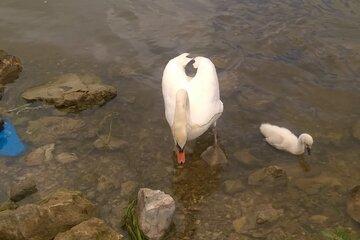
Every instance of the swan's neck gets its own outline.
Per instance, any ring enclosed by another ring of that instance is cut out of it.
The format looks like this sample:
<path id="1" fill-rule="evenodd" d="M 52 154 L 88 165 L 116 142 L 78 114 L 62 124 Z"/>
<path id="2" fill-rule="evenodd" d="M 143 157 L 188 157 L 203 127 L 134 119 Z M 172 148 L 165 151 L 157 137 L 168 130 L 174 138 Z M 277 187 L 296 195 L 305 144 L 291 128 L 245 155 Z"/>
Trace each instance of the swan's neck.
<path id="1" fill-rule="evenodd" d="M 298 138 L 297 141 L 296 145 L 293 151 L 294 151 L 295 154 L 300 154 L 304 153 L 305 149 L 305 146 L 303 142 Z"/>
<path id="2" fill-rule="evenodd" d="M 189 112 L 189 103 L 187 91 L 183 89 L 179 89 L 176 95 L 176 100 L 174 118 L 172 129 L 176 138 L 181 138 L 179 139 L 187 138 L 187 131 Z"/>

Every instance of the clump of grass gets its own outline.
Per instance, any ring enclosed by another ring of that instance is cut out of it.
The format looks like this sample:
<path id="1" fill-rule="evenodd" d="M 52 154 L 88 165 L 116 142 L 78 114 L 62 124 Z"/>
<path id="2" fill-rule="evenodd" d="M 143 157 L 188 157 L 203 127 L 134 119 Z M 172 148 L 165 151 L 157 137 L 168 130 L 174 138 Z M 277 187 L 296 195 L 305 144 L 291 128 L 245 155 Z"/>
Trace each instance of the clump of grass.
<path id="1" fill-rule="evenodd" d="M 140 229 L 136 215 L 136 210 L 135 212 L 136 204 L 136 200 L 132 200 L 134 201 L 130 202 L 125 211 L 125 214 L 122 221 L 122 227 L 126 229 L 131 239 L 132 240 L 148 240 L 148 238 L 144 235 Z"/>
<path id="2" fill-rule="evenodd" d="M 334 230 L 328 230 L 322 231 L 322 235 L 328 240 L 357 240 L 360 239 L 356 237 L 351 235 L 351 233 L 347 230 L 341 227 L 339 227 Z"/>

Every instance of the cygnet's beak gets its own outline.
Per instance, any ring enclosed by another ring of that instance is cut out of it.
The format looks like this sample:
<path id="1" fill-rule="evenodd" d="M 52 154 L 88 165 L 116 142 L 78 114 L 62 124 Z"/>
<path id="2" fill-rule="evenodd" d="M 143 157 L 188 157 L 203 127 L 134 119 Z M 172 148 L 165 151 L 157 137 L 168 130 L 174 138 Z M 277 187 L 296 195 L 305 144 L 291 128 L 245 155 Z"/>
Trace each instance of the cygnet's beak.
<path id="1" fill-rule="evenodd" d="M 178 150 L 177 153 L 177 160 L 178 164 L 184 164 L 185 162 L 185 151 L 183 150 Z"/>
<path id="2" fill-rule="evenodd" d="M 306 148 L 308 155 L 311 155 L 311 147 L 307 146 L 306 147 Z"/>

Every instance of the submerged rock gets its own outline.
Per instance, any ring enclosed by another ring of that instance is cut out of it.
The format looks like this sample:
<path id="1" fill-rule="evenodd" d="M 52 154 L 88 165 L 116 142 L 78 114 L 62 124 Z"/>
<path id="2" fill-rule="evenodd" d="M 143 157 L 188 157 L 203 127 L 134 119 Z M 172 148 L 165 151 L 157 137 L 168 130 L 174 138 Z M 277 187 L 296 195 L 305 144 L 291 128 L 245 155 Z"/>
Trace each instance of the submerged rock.
<path id="1" fill-rule="evenodd" d="M 236 151 L 234 155 L 237 161 L 244 165 L 249 167 L 252 166 L 256 166 L 260 164 L 260 161 L 250 153 L 249 149 L 242 149 L 244 150 L 240 150 Z"/>
<path id="2" fill-rule="evenodd" d="M 35 166 L 43 164 L 44 162 L 48 162 L 52 160 L 53 158 L 53 153 L 55 145 L 55 144 L 52 143 L 52 144 L 45 145 L 36 149 L 28 154 L 25 158 L 25 161 L 26 165 L 31 166 Z"/>
<path id="3" fill-rule="evenodd" d="M 7 202 L 0 203 L 0 212 L 2 211 L 9 210 L 13 210 L 17 208 L 18 206 L 15 202 L 11 201 L 5 201 Z"/>
<path id="4" fill-rule="evenodd" d="M 57 78 L 55 81 L 36 87 L 27 90 L 21 95 L 25 100 L 32 101 L 39 100 L 54 105 L 59 108 L 65 108 L 77 110 L 83 110 L 96 105 L 102 105 L 113 98 L 117 95 L 117 91 L 115 87 L 103 84 L 102 84 L 100 79 L 96 76 L 90 75 L 67 74 Z"/>
<path id="5" fill-rule="evenodd" d="M 106 135 L 102 135 L 104 136 L 100 136 L 94 143 L 94 147 L 100 150 L 116 150 L 128 144 L 127 143 L 127 142 L 121 139 L 119 139 L 115 137 L 109 137 Z"/>
<path id="6" fill-rule="evenodd" d="M 256 223 L 259 224 L 270 223 L 278 220 L 284 213 L 283 209 L 277 209 L 273 208 L 271 204 L 263 204 L 261 205 L 260 205 L 258 210 L 256 213 Z"/>
<path id="7" fill-rule="evenodd" d="M 281 168 L 277 166 L 268 166 L 254 172 L 249 175 L 248 180 L 248 184 L 251 185 L 260 185 L 274 187 L 279 186 L 283 186 L 287 185 L 288 179 L 286 172 Z"/>
<path id="8" fill-rule="evenodd" d="M 237 192 L 239 192 L 245 189 L 245 187 L 241 180 L 240 179 L 237 179 L 233 180 L 226 180 L 224 183 L 224 192 L 229 194 L 233 194 Z"/>
<path id="9" fill-rule="evenodd" d="M 169 195 L 159 190 L 153 190 L 146 188 L 141 188 L 138 193 L 138 199 L 137 208 L 139 225 L 144 234 L 152 240 L 156 240 L 161 238 L 169 227 L 172 221 L 175 209 L 175 202 L 173 198 Z"/>
<path id="10" fill-rule="evenodd" d="M 57 233 L 65 231 L 78 224 L 90 218 L 94 213 L 94 205 L 86 199 L 82 197 L 79 192 L 63 190 L 59 190 L 38 204 L 27 204 L 12 211 L 8 210 L 0 212 L 0 239 L 7 239 L 22 240 L 29 239 L 50 240 L 54 238 Z"/>
<path id="11" fill-rule="evenodd" d="M 58 139 L 69 138 L 77 137 L 79 135 L 79 131 L 86 125 L 83 121 L 79 119 L 75 119 L 67 117 L 62 117 L 50 116 L 48 117 L 43 117 L 37 120 L 33 121 L 29 121 L 28 127 L 26 133 L 28 134 L 27 137 L 29 141 L 42 144 L 46 143 L 53 142 Z"/>
<path id="12" fill-rule="evenodd" d="M 317 176 L 309 178 L 300 178 L 295 180 L 295 186 L 308 194 L 317 194 L 322 190 L 320 189 L 334 188 L 342 186 L 341 182 L 336 178 L 322 174 Z"/>
<path id="13" fill-rule="evenodd" d="M 309 219 L 312 223 L 317 224 L 322 224 L 326 222 L 328 218 L 327 216 L 321 215 L 314 215 L 309 218 Z"/>
<path id="14" fill-rule="evenodd" d="M 201 158 L 211 166 L 220 166 L 226 164 L 228 161 L 226 156 L 220 147 L 216 146 L 210 146 L 201 154 Z"/>
<path id="15" fill-rule="evenodd" d="M 245 224 L 246 224 L 246 219 L 245 217 L 241 217 L 239 218 L 238 218 L 233 221 L 233 225 L 234 229 L 237 233 L 241 233 Z"/>
<path id="16" fill-rule="evenodd" d="M 121 185 L 121 195 L 124 196 L 128 196 L 134 193 L 138 185 L 135 181 L 130 181 L 132 180 L 124 182 Z"/>
<path id="17" fill-rule="evenodd" d="M 20 59 L 14 56 L 8 54 L 4 51 L 0 49 L 0 84 L 5 84 L 14 80 L 18 78 L 19 74 L 22 70 L 22 65 Z"/>
<path id="18" fill-rule="evenodd" d="M 97 218 L 92 218 L 85 221 L 73 227 L 69 230 L 65 232 L 57 234 L 54 240 L 118 240 L 123 239 L 123 236 L 108 226 L 106 225 L 104 221 Z"/>
<path id="19" fill-rule="evenodd" d="M 65 153 L 61 153 L 56 156 L 56 160 L 61 163 L 64 164 L 70 163 L 78 160 L 78 158 L 76 154 L 75 153 L 71 153 L 63 152 Z"/>
<path id="20" fill-rule="evenodd" d="M 10 200 L 11 200 L 15 202 L 19 201 L 32 194 L 36 192 L 37 192 L 36 183 L 34 178 L 30 177 L 29 177 L 22 180 L 20 182 L 16 183 L 10 187 L 10 192 L 9 190 Z"/>
<path id="21" fill-rule="evenodd" d="M 350 216 L 353 219 L 359 223 L 360 223 L 360 185 L 358 185 L 351 189 L 349 196 L 347 200 L 347 212 Z"/>

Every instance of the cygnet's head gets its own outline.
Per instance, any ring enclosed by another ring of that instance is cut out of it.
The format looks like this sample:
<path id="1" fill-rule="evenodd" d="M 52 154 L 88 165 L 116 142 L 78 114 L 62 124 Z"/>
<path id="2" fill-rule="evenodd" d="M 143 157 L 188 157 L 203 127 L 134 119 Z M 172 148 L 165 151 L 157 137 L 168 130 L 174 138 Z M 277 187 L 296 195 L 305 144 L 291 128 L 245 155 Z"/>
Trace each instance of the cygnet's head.
<path id="1" fill-rule="evenodd" d="M 299 137 L 300 142 L 304 144 L 305 149 L 306 149 L 308 154 L 310 155 L 311 153 L 311 148 L 313 143 L 313 139 L 309 134 L 303 133 L 305 134 L 301 134 Z"/>

